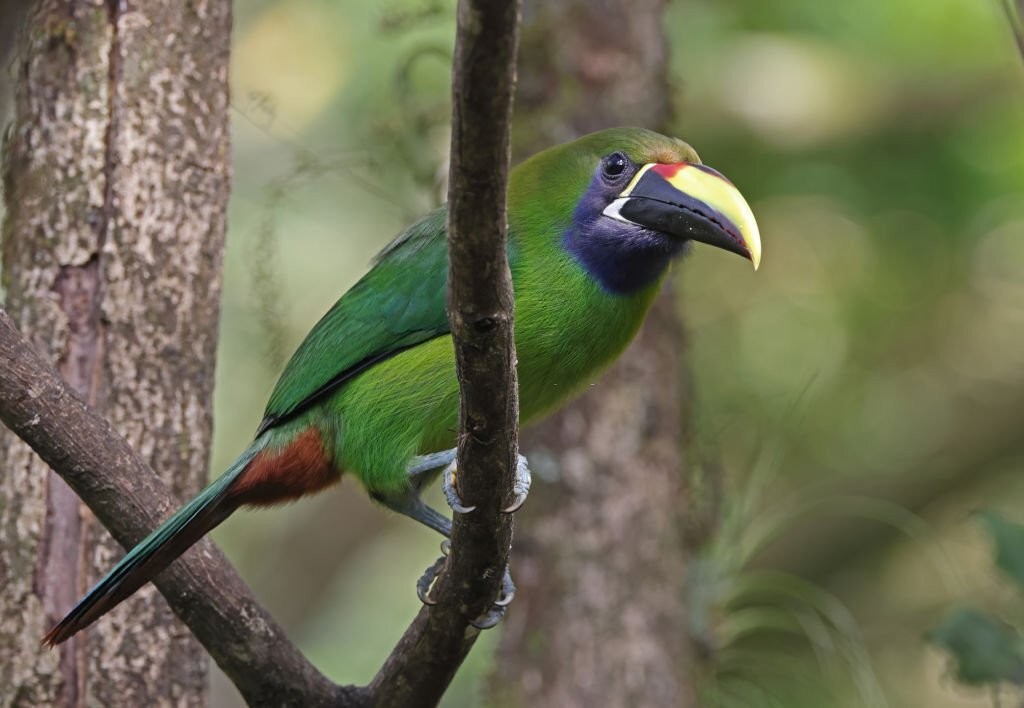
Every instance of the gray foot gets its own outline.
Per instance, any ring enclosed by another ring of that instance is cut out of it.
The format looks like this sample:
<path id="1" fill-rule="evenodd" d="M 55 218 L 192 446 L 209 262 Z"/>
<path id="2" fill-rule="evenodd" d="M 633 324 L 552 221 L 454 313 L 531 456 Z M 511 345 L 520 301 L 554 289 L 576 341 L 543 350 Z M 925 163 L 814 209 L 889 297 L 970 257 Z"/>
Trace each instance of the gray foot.
<path id="1" fill-rule="evenodd" d="M 490 629 L 498 624 L 504 615 L 515 596 L 516 589 L 507 564 L 503 574 L 501 591 L 499 595 L 487 612 L 483 615 L 470 622 L 472 626 L 480 630 Z"/>
<path id="2" fill-rule="evenodd" d="M 512 513 L 520 509 L 527 499 L 531 485 L 532 479 L 527 460 L 524 456 L 519 455 L 516 467 L 514 484 L 513 488 L 514 498 L 508 506 L 502 509 L 502 513 Z M 443 491 L 450 507 L 456 512 L 464 514 L 471 513 L 477 507 L 465 505 L 457 490 L 457 462 L 453 458 L 450 463 L 446 466 L 443 475 Z"/>
<path id="3" fill-rule="evenodd" d="M 437 577 L 445 562 L 448 551 L 444 544 L 442 544 L 442 556 L 437 559 L 433 564 L 426 569 L 417 582 L 416 587 L 418 597 L 424 605 L 433 606 L 437 602 L 430 597 L 430 592 Z"/>
<path id="4" fill-rule="evenodd" d="M 414 457 L 407 469 L 411 485 L 409 493 L 397 499 L 381 500 L 389 507 L 419 521 L 443 534 L 446 538 L 441 547 L 443 555 L 427 568 L 416 583 L 417 595 L 425 605 L 434 605 L 436 601 L 430 596 L 435 581 L 443 566 L 450 548 L 451 522 L 421 501 L 419 495 L 424 485 L 436 477 L 439 469 L 443 467 L 442 486 L 446 500 L 454 512 L 464 514 L 472 513 L 477 507 L 464 504 L 457 490 L 457 472 L 456 449 Z M 504 570 L 499 596 L 485 614 L 471 622 L 472 627 L 482 630 L 491 628 L 499 623 L 514 598 L 516 589 L 507 565 Z M 531 484 L 531 475 L 526 458 L 520 454 L 516 467 L 512 502 L 501 512 L 512 513 L 521 508 L 528 495 Z"/>
<path id="5" fill-rule="evenodd" d="M 443 475 L 442 489 L 448 503 L 454 512 L 465 514 L 470 513 L 476 509 L 476 506 L 466 506 L 463 502 L 457 490 L 457 482 L 456 478 L 457 472 L 457 461 L 453 459 L 450 464 L 445 467 Z"/>
<path id="6" fill-rule="evenodd" d="M 519 455 L 516 468 L 514 485 L 513 488 L 514 498 L 512 503 L 501 511 L 505 513 L 512 513 L 520 509 L 525 502 L 528 496 L 532 481 L 531 473 L 529 469 L 527 460 L 523 455 Z"/>
<path id="7" fill-rule="evenodd" d="M 489 609 L 481 616 L 470 622 L 472 626 L 480 630 L 490 629 L 498 624 L 504 615 L 514 598 L 516 589 L 507 565 L 503 574 L 500 593 Z M 443 555 L 424 571 L 417 583 L 417 594 L 422 603 L 429 606 L 434 606 L 437 602 L 430 597 L 430 592 L 437 577 L 445 562 L 448 551 L 447 541 L 441 547 Z"/>

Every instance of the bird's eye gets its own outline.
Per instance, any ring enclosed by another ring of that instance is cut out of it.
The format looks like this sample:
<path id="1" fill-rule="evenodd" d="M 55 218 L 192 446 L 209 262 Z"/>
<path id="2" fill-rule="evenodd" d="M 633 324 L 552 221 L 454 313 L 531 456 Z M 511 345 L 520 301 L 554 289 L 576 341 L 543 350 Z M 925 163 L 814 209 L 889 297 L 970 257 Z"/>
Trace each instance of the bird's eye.
<path id="1" fill-rule="evenodd" d="M 605 157 L 603 163 L 603 173 L 606 178 L 610 180 L 616 180 L 624 173 L 629 165 L 629 160 L 622 152 L 617 152 Z"/>

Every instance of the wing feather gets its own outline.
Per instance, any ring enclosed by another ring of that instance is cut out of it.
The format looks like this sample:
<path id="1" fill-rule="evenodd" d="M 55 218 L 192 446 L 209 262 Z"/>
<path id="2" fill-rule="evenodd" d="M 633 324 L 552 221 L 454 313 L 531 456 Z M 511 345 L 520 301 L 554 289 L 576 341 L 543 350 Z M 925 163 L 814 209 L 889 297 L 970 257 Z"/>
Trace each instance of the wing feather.
<path id="1" fill-rule="evenodd" d="M 445 289 L 447 273 L 447 253 L 445 241 L 445 210 L 443 206 L 409 228 L 382 250 L 374 260 L 372 269 L 337 302 L 312 329 L 287 364 L 269 399 L 259 433 L 284 422 L 315 405 L 360 373 L 395 354 L 450 331 L 445 310 Z"/>

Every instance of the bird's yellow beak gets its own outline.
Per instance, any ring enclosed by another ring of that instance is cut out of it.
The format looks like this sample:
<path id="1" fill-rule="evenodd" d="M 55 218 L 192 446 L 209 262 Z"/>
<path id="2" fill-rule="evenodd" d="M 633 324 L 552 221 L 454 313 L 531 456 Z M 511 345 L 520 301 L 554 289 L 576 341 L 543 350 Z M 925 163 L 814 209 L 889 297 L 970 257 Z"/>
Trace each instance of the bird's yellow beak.
<path id="1" fill-rule="evenodd" d="M 686 162 L 673 164 L 650 163 L 643 166 L 620 195 L 603 211 L 606 216 L 647 227 L 678 238 L 702 242 L 737 253 L 751 260 L 756 271 L 760 263 L 761 247 L 759 232 L 752 210 L 735 186 L 717 171 L 703 165 Z"/>

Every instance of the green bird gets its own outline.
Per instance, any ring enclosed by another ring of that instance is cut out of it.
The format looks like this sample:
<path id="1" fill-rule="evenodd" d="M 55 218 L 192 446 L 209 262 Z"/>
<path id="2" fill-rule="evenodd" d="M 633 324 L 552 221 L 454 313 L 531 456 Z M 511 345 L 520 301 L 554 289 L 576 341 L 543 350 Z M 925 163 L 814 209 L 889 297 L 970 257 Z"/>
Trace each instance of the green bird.
<path id="1" fill-rule="evenodd" d="M 457 513 L 471 513 L 458 497 L 454 483 L 459 391 L 445 303 L 447 270 L 446 209 L 441 207 L 407 229 L 378 255 L 368 273 L 345 293 L 313 328 L 287 364 L 272 393 L 253 442 L 222 475 L 127 554 L 43 640 L 50 646 L 61 643 L 127 598 L 241 506 L 263 506 L 291 500 L 325 488 L 347 474 L 355 476 L 374 500 L 449 537 L 452 522 L 419 499 L 422 488 L 443 473 L 447 501 Z M 521 418 L 525 425 L 552 411 L 612 362 L 635 336 L 671 264 L 695 241 L 738 253 L 759 266 L 761 242 L 752 212 L 736 188 L 718 172 L 702 165 L 696 152 L 685 142 L 642 129 L 620 128 L 597 132 L 538 154 L 511 170 L 508 192 L 508 254 L 515 292 L 515 326 Z M 529 469 L 520 459 L 513 510 L 523 502 L 529 487 Z M 506 573 L 505 596 L 496 606 L 510 600 L 512 585 Z"/>

